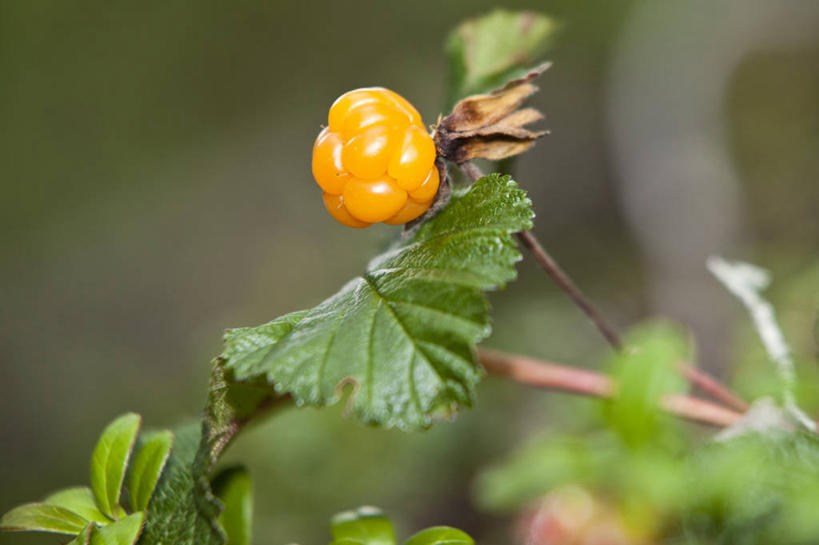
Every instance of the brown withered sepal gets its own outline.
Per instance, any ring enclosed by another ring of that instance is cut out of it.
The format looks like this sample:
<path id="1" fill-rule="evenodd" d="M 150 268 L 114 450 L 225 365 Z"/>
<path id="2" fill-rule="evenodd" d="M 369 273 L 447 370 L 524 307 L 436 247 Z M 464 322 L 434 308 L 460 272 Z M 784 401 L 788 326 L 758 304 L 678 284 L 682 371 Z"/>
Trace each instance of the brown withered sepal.
<path id="1" fill-rule="evenodd" d="M 522 77 L 508 82 L 504 86 L 485 95 L 472 95 L 458 102 L 449 115 L 439 120 L 433 134 L 438 155 L 448 160 L 459 164 L 477 158 L 499 160 L 522 153 L 532 146 L 537 139 L 545 135 L 549 131 L 531 131 L 525 126 L 541 120 L 545 117 L 535 108 L 520 108 L 526 99 L 533 95 L 539 88 L 530 82 L 550 67 L 550 63 L 545 63 Z"/>

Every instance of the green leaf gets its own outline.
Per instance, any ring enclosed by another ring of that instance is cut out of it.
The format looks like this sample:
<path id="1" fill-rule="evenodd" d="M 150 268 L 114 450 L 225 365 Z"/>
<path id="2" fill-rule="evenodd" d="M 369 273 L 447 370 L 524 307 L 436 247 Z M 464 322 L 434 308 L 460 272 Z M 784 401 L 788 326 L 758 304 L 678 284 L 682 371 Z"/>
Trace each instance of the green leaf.
<path id="1" fill-rule="evenodd" d="M 212 484 L 215 495 L 223 502 L 225 508 L 219 518 L 220 523 L 227 536 L 227 545 L 249 545 L 251 541 L 253 502 L 252 485 L 248 471 L 242 467 L 232 467 L 222 471 L 217 475 Z"/>
<path id="2" fill-rule="evenodd" d="M 93 522 L 88 524 L 76 538 L 70 541 L 67 545 L 90 545 L 92 536 L 95 530 L 96 526 Z"/>
<path id="3" fill-rule="evenodd" d="M 144 520 L 144 512 L 138 512 L 130 515 L 109 525 L 96 528 L 91 534 L 90 545 L 133 545 L 139 537 Z"/>
<path id="4" fill-rule="evenodd" d="M 483 374 L 474 360 L 474 345 L 490 333 L 488 305 L 481 291 L 498 287 L 517 276 L 513 265 L 521 258 L 510 234 L 531 227 L 531 202 L 509 177 L 493 174 L 479 180 L 468 189 L 457 192 L 447 207 L 405 239 L 370 263 L 365 274 L 355 279 L 312 310 L 290 314 L 259 327 L 229 330 L 221 359 L 236 381 L 253 383 L 263 380 L 279 394 L 290 393 L 298 405 L 329 405 L 340 401 L 344 385 L 353 386 L 348 408 L 353 415 L 367 423 L 410 429 L 429 426 L 435 418 L 449 415 L 460 406 L 471 406 L 474 387 Z"/>
<path id="5" fill-rule="evenodd" d="M 610 422 L 626 443 L 635 446 L 661 440 L 670 436 L 669 432 L 670 421 L 660 413 L 659 402 L 662 394 L 685 391 L 688 385 L 676 370 L 676 365 L 689 359 L 690 352 L 687 340 L 679 330 L 666 323 L 658 322 L 638 327 L 629 332 L 624 341 L 626 348 L 613 357 L 610 366 L 611 372 L 619 388 L 612 402 L 606 405 L 606 414 Z"/>
<path id="6" fill-rule="evenodd" d="M 438 526 L 425 529 L 417 533 L 406 541 L 404 545 L 473 545 L 474 541 L 469 535 L 462 531 L 454 528 L 443 526 Z"/>
<path id="7" fill-rule="evenodd" d="M 18 506 L 5 514 L 0 520 L 0 531 L 40 531 L 74 535 L 80 533 L 88 523 L 83 517 L 65 508 L 41 503 L 31 503 Z"/>
<path id="8" fill-rule="evenodd" d="M 374 507 L 364 506 L 354 511 L 348 511 L 340 513 L 334 516 L 331 522 L 331 532 L 334 540 L 330 545 L 394 545 L 396 541 L 392 524 L 383 514 L 380 510 Z"/>
<path id="9" fill-rule="evenodd" d="M 129 482 L 130 503 L 133 511 L 143 511 L 147 509 L 149 501 L 169 455 L 173 440 L 173 434 L 168 430 L 147 435 L 141 442 L 130 469 Z"/>
<path id="10" fill-rule="evenodd" d="M 202 453 L 198 453 L 202 438 L 202 425 L 197 422 L 174 429 L 174 445 L 161 478 L 150 501 L 144 530 L 140 541 L 140 545 L 221 545 L 225 543 L 224 535 L 216 522 L 221 510 L 221 504 L 211 492 L 208 477 L 209 466 L 204 462 Z"/>
<path id="11" fill-rule="evenodd" d="M 446 47 L 450 63 L 450 84 L 449 107 L 468 95 L 486 93 L 501 86 L 510 80 L 525 75 L 539 60 L 552 45 L 554 33 L 558 26 L 554 20 L 546 16 L 532 12 L 514 12 L 495 10 L 487 15 L 464 22 L 450 34 Z"/>
<path id="12" fill-rule="evenodd" d="M 102 433 L 93 452 L 91 463 L 91 485 L 97 504 L 104 515 L 116 518 L 121 490 L 131 452 L 133 448 L 141 423 L 141 417 L 133 413 L 129 413 L 119 417 L 109 424 Z"/>
<path id="13" fill-rule="evenodd" d="M 46 504 L 58 506 L 70 510 L 84 518 L 87 521 L 92 521 L 106 524 L 112 521 L 101 513 L 97 506 L 91 489 L 87 487 L 74 487 L 54 492 L 42 501 Z"/>

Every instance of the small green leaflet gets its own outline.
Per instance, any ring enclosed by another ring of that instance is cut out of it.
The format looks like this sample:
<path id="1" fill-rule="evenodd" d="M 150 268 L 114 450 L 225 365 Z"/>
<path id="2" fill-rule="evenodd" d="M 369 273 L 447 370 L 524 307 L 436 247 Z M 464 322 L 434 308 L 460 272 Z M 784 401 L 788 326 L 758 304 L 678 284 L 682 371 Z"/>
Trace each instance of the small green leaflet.
<path id="1" fill-rule="evenodd" d="M 392 524 L 377 507 L 363 506 L 354 511 L 348 511 L 340 513 L 334 516 L 331 522 L 331 531 L 334 541 L 329 545 L 395 545 L 396 541 L 394 530 Z"/>
<path id="2" fill-rule="evenodd" d="M 229 330 L 226 336 L 226 348 L 220 357 L 236 382 L 255 382 L 262 378 L 280 394 L 290 393 L 297 404 L 324 406 L 340 401 L 344 385 L 352 386 L 348 406 L 352 415 L 367 423 L 410 430 L 429 426 L 437 417 L 448 416 L 460 406 L 471 406 L 474 387 L 483 374 L 474 361 L 474 345 L 490 333 L 489 307 L 481 291 L 501 287 L 516 276 L 514 264 L 521 258 L 510 234 L 531 228 L 533 215 L 529 199 L 511 178 L 495 174 L 482 178 L 466 190 L 458 191 L 445 209 L 391 249 L 373 260 L 364 273 L 313 309 L 290 314 L 259 327 Z"/>
<path id="3" fill-rule="evenodd" d="M 151 496 L 170 452 L 173 440 L 172 432 L 166 431 L 153 433 L 141 440 L 129 472 L 129 482 L 130 504 L 133 511 L 146 511 Z"/>
<path id="4" fill-rule="evenodd" d="M 122 486 L 141 423 L 139 415 L 128 413 L 112 421 L 102 433 L 92 454 L 91 473 L 92 487 L 72 487 L 52 493 L 40 503 L 25 504 L 9 511 L 0 520 L 0 531 L 41 531 L 61 533 L 76 536 L 69 545 L 131 545 L 137 540 L 144 520 L 144 511 L 157 483 L 170 448 L 173 435 L 168 431 L 149 433 L 142 439 L 140 448 L 130 469 L 130 497 L 133 514 L 129 515 L 120 504 Z"/>
<path id="5" fill-rule="evenodd" d="M 112 522 L 98 510 L 91 488 L 85 487 L 74 487 L 54 492 L 42 501 L 46 504 L 55 505 L 70 510 L 84 518 L 87 521 L 92 521 L 107 524 Z"/>
<path id="6" fill-rule="evenodd" d="M 449 106 L 453 106 L 457 101 L 469 95 L 486 93 L 503 85 L 508 81 L 522 76 L 535 66 L 553 42 L 554 33 L 558 26 L 552 18 L 532 12 L 511 12 L 503 10 L 495 10 L 487 15 L 464 22 L 450 34 L 447 44 L 447 51 L 451 68 Z"/>
<path id="7" fill-rule="evenodd" d="M 128 413 L 116 419 L 108 425 L 102 433 L 93 452 L 91 463 L 91 486 L 97 503 L 102 513 L 111 518 L 116 518 L 119 514 L 119 499 L 130 455 L 137 437 L 141 423 L 141 417 L 134 413 Z"/>
<path id="8" fill-rule="evenodd" d="M 231 467 L 220 472 L 214 479 L 212 484 L 215 495 L 223 502 L 225 508 L 219 518 L 220 523 L 226 534 L 228 545 L 250 545 L 251 539 L 253 504 L 252 485 L 248 471 L 242 467 Z"/>
<path id="9" fill-rule="evenodd" d="M 331 522 L 331 531 L 333 540 L 329 545 L 396 545 L 396 537 L 392 523 L 377 507 L 363 506 L 356 510 L 343 512 L 334 516 Z M 473 539 L 468 535 L 460 530 L 444 526 L 428 528 L 417 533 L 408 539 L 403 545 L 474 545 Z"/>
<path id="10" fill-rule="evenodd" d="M 18 506 L 5 514 L 0 520 L 0 530 L 7 531 L 41 531 L 72 535 L 78 534 L 87 526 L 88 522 L 76 513 L 62 507 L 40 503 L 31 503 Z"/>
<path id="11" fill-rule="evenodd" d="M 91 541 L 91 537 L 95 529 L 94 523 L 90 523 L 76 538 L 66 544 L 67 545 L 90 545 Z"/>
<path id="12" fill-rule="evenodd" d="M 406 541 L 404 545 L 474 545 L 474 541 L 469 535 L 462 531 L 454 528 L 443 526 L 428 528 L 417 533 Z"/>
<path id="13" fill-rule="evenodd" d="M 144 513 L 139 512 L 130 515 L 109 525 L 95 528 L 91 534 L 90 545 L 133 545 L 137 540 L 140 534 L 144 520 Z"/>

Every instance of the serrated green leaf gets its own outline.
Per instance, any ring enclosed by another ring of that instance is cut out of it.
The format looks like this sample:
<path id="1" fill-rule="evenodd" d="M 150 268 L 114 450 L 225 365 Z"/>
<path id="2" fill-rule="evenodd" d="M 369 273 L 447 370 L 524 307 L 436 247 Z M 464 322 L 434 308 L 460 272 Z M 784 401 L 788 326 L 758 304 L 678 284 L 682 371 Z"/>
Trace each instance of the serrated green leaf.
<path id="1" fill-rule="evenodd" d="M 546 16 L 532 12 L 511 12 L 503 10 L 496 10 L 484 16 L 466 21 L 459 26 L 450 34 L 446 48 L 450 63 L 450 84 L 449 107 L 468 95 L 489 92 L 510 80 L 524 75 L 536 64 L 552 44 L 554 33 L 558 26 L 554 20 Z"/>
<path id="2" fill-rule="evenodd" d="M 473 345 L 488 335 L 490 326 L 487 303 L 481 291 L 502 286 L 516 275 L 514 264 L 521 258 L 510 233 L 531 228 L 531 202 L 508 176 L 490 175 L 479 180 L 468 189 L 457 193 L 443 211 L 389 251 L 373 259 L 364 275 L 349 282 L 342 290 L 313 309 L 290 314 L 259 327 L 230 330 L 226 336 L 226 348 L 221 358 L 235 381 L 250 382 L 264 380 L 279 393 L 291 393 L 296 403 L 322 406 L 336 403 L 341 398 L 343 385 L 353 386 L 348 406 L 352 414 L 366 423 L 408 429 L 429 426 L 436 417 L 448 415 L 459 406 L 469 406 L 482 371 L 474 362 Z"/>
<path id="3" fill-rule="evenodd" d="M 202 426 L 197 422 L 174 429 L 174 445 L 161 478 L 149 503 L 148 514 L 140 541 L 140 545 L 221 545 L 225 543 L 224 536 L 217 523 L 217 518 L 221 510 L 221 504 L 211 492 L 208 480 L 208 468 L 202 460 L 203 454 L 199 452 Z"/>
<path id="4" fill-rule="evenodd" d="M 224 504 L 224 510 L 220 516 L 219 521 L 227 537 L 227 545 L 249 545 L 251 541 L 253 503 L 252 485 L 248 471 L 243 467 L 232 467 L 221 471 L 214 479 L 212 485 L 214 493 Z"/>
<path id="5" fill-rule="evenodd" d="M 90 545 L 92 536 L 95 530 L 96 526 L 93 522 L 88 524 L 77 537 L 66 544 L 67 545 Z"/>
<path id="6" fill-rule="evenodd" d="M 340 513 L 334 516 L 331 522 L 331 531 L 334 541 L 329 545 L 395 545 L 396 540 L 392 524 L 379 509 L 373 507 L 365 506 L 353 511 L 348 511 Z"/>
<path id="7" fill-rule="evenodd" d="M 118 515 L 119 500 L 129 458 L 141 425 L 141 417 L 134 413 L 128 413 L 119 417 L 109 424 L 102 433 L 95 447 L 91 462 L 91 487 L 97 504 L 101 512 L 109 517 L 114 518 Z"/>
<path id="8" fill-rule="evenodd" d="M 404 545 L 473 545 L 474 541 L 469 535 L 462 531 L 451 527 L 441 526 L 424 529 L 408 539 Z"/>
<path id="9" fill-rule="evenodd" d="M 169 431 L 165 431 L 153 433 L 140 440 L 140 444 L 129 471 L 129 484 L 130 504 L 133 511 L 143 511 L 147 509 L 149 501 L 169 455 L 173 440 L 173 434 Z"/>
<path id="10" fill-rule="evenodd" d="M 18 506 L 5 514 L 0 520 L 0 531 L 39 531 L 73 535 L 80 533 L 88 523 L 84 518 L 70 510 L 58 506 L 41 503 L 31 503 Z"/>
<path id="11" fill-rule="evenodd" d="M 144 512 L 138 512 L 130 515 L 109 525 L 98 527 L 91 534 L 90 545 L 133 545 L 139 537 L 144 520 Z"/>
<path id="12" fill-rule="evenodd" d="M 668 436 L 670 422 L 664 419 L 658 407 L 662 394 L 685 391 L 688 385 L 675 369 L 678 364 L 689 359 L 690 354 L 687 340 L 678 329 L 666 323 L 659 322 L 644 325 L 631 330 L 625 338 L 625 349 L 613 356 L 610 368 L 618 388 L 613 400 L 605 406 L 606 414 L 613 427 L 627 443 L 635 446 L 658 440 Z"/>
<path id="13" fill-rule="evenodd" d="M 111 519 L 102 514 L 97 506 L 91 489 L 87 487 L 74 487 L 54 492 L 43 500 L 45 504 L 58 506 L 69 510 L 81 516 L 87 521 L 99 522 L 105 524 L 110 523 Z"/>

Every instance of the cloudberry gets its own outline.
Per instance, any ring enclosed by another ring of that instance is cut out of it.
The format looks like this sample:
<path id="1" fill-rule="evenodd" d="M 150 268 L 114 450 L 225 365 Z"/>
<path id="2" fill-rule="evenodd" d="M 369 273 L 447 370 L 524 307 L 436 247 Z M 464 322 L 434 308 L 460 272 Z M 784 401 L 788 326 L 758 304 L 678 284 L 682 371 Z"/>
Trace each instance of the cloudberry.
<path id="1" fill-rule="evenodd" d="M 315 180 L 322 189 L 325 206 L 331 215 L 342 224 L 361 228 L 377 222 L 399 225 L 415 219 L 428 209 L 437 193 L 439 182 L 439 173 L 435 164 L 436 152 L 434 142 L 424 126 L 417 110 L 401 96 L 385 88 L 374 87 L 352 90 L 340 96 L 330 108 L 327 127 L 320 132 L 313 147 L 312 170 Z"/>

